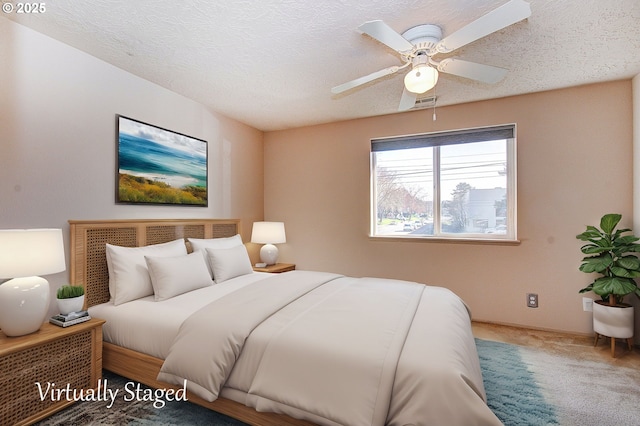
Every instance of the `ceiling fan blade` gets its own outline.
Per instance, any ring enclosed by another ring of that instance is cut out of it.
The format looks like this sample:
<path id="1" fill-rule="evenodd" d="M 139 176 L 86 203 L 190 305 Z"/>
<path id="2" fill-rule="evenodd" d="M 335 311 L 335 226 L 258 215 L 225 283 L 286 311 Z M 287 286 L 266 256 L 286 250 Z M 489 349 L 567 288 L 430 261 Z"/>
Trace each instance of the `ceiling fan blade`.
<path id="1" fill-rule="evenodd" d="M 370 74 L 353 80 L 334 87 L 330 90 L 334 94 L 338 94 L 361 85 L 365 84 L 369 82 L 397 72 L 401 68 L 398 66 L 393 66 L 375 72 Z"/>
<path id="2" fill-rule="evenodd" d="M 531 15 L 530 4 L 523 0 L 512 0 L 508 2 L 441 40 L 434 49 L 439 53 L 448 53 L 492 33 L 507 27 L 528 17 Z"/>
<path id="3" fill-rule="evenodd" d="M 411 51 L 414 46 L 394 30 L 381 20 L 376 20 L 363 23 L 358 28 L 359 31 L 366 34 L 393 49 L 399 52 Z"/>
<path id="4" fill-rule="evenodd" d="M 441 61 L 437 66 L 438 71 L 491 84 L 497 83 L 505 77 L 508 71 L 507 69 L 457 59 L 449 58 Z"/>
<path id="5" fill-rule="evenodd" d="M 405 88 L 404 89 L 400 102 L 399 106 L 398 111 L 405 111 L 410 109 L 414 107 L 416 102 L 417 96 L 417 94 L 409 91 Z"/>

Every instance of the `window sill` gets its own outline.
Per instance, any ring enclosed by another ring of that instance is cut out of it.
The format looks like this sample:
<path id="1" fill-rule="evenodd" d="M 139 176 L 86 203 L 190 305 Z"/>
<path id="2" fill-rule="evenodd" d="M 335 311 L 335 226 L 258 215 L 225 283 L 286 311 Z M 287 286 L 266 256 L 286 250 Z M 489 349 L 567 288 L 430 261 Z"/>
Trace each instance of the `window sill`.
<path id="1" fill-rule="evenodd" d="M 437 243 L 466 244 L 489 245 L 495 245 L 516 246 L 521 244 L 521 240 L 501 239 L 485 239 L 463 238 L 452 238 L 430 237 L 409 237 L 387 236 L 373 236 L 369 235 L 369 240 L 379 242 L 405 242 L 428 243 Z"/>

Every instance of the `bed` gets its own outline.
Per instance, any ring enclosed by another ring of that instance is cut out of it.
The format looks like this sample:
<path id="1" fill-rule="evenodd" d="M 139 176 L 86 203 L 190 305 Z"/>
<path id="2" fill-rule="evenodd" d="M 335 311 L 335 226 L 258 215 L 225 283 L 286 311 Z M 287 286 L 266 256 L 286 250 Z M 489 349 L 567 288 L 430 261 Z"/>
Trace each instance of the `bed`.
<path id="1" fill-rule="evenodd" d="M 71 283 L 85 285 L 87 306 L 93 317 L 105 319 L 102 368 L 153 387 L 180 389 L 186 386 L 189 401 L 253 425 L 501 425 L 486 404 L 482 378 L 467 308 L 459 298 L 447 289 L 402 281 L 363 277 L 359 279 L 326 272 L 293 271 L 282 274 L 253 273 L 243 244 L 217 249 L 218 243 L 239 239 L 240 220 L 193 219 L 189 220 L 139 220 L 69 221 L 71 234 Z M 125 248 L 144 251 L 154 292 L 138 294 L 122 283 L 116 289 L 109 275 L 117 272 L 116 263 L 132 252 Z M 177 294 L 173 283 L 197 274 L 202 279 L 204 263 L 215 283 L 191 289 L 187 283 Z M 174 248 L 183 243 L 185 252 L 175 256 L 156 256 L 148 250 Z M 177 261 L 186 266 L 187 258 L 192 266 L 179 270 Z M 211 243 L 215 249 L 201 249 Z"/>

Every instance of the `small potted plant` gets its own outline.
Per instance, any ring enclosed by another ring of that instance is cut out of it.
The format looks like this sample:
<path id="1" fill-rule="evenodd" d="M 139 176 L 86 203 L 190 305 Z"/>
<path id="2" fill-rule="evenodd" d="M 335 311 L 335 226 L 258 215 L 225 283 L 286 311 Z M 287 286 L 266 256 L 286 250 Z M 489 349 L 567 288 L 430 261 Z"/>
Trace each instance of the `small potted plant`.
<path id="1" fill-rule="evenodd" d="M 600 220 L 600 229 L 588 225 L 586 231 L 576 236 L 577 239 L 588 242 L 580 248 L 585 255 L 579 269 L 586 273 L 596 273 L 600 275 L 587 286 L 578 292 L 583 293 L 592 291 L 603 299 L 594 303 L 593 313 L 594 317 L 594 330 L 597 336 L 602 335 L 614 338 L 622 338 L 630 340 L 633 335 L 633 306 L 623 303 L 624 297 L 630 294 L 635 294 L 640 298 L 640 289 L 635 281 L 640 275 L 640 259 L 634 254 L 640 251 L 639 238 L 632 234 L 630 229 L 615 229 L 622 218 L 620 214 L 605 214 Z"/>
<path id="2" fill-rule="evenodd" d="M 82 310 L 84 306 L 84 287 L 80 285 L 64 285 L 58 288 L 56 295 L 57 297 L 57 303 L 61 314 L 66 315 L 72 312 L 77 312 Z"/>

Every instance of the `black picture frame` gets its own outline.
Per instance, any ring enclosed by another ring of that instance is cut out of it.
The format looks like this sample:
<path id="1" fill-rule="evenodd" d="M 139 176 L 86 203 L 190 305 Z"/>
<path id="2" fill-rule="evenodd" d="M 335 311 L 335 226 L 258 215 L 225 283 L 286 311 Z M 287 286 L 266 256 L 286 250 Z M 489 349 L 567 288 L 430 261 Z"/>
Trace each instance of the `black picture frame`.
<path id="1" fill-rule="evenodd" d="M 207 141 L 117 114 L 116 119 L 117 143 L 116 198 L 117 204 L 171 205 L 208 207 L 208 145 Z"/>

